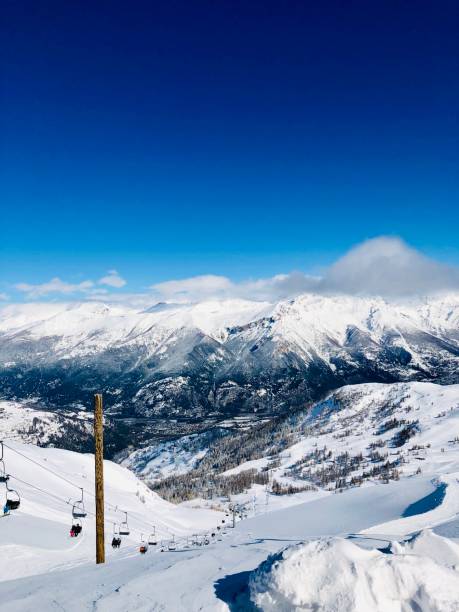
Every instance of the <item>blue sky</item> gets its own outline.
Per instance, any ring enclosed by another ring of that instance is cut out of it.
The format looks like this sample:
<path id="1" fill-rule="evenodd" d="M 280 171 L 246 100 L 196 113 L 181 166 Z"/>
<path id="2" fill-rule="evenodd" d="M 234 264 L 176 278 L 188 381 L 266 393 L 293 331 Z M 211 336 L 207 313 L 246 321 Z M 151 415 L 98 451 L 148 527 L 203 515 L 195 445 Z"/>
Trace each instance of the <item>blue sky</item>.
<path id="1" fill-rule="evenodd" d="M 458 5 L 454 2 L 385 3 L 233 2 L 102 3 L 22 2 L 7 2 L 1 42 L 4 74 L 2 92 L 0 293 L 15 299 L 28 299 L 24 286 L 47 283 L 55 277 L 70 286 L 91 280 L 95 285 L 113 269 L 128 282 L 123 286 L 101 285 L 111 292 L 139 292 L 156 283 L 200 275 L 224 275 L 236 281 L 298 271 L 318 273 L 356 244 L 379 235 L 399 235 L 416 248 L 444 262 L 459 264 L 458 102 L 459 92 Z M 45 299 L 58 299 L 58 291 L 41 296 Z"/>

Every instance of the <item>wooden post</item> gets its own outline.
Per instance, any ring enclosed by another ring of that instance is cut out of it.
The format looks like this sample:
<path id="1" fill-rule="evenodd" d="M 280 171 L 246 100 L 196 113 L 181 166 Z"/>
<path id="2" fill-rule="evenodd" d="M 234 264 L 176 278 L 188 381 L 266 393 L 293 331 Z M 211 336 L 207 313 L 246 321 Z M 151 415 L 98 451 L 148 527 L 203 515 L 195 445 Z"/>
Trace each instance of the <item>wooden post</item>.
<path id="1" fill-rule="evenodd" d="M 94 399 L 94 428 L 95 450 L 95 487 L 96 509 L 96 564 L 105 563 L 104 521 L 104 494 L 103 471 L 103 415 L 102 394 L 95 394 Z"/>

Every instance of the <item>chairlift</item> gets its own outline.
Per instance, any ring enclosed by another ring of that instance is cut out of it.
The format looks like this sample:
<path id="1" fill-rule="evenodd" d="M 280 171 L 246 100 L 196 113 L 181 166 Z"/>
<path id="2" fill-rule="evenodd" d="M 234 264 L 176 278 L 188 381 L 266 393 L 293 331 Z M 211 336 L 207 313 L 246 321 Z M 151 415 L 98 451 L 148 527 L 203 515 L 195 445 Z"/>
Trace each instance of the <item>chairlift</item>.
<path id="1" fill-rule="evenodd" d="M 124 512 L 125 516 L 125 520 L 122 522 L 121 523 L 119 529 L 119 535 L 121 535 L 126 536 L 130 534 L 130 531 L 127 519 L 127 512 Z"/>
<path id="2" fill-rule="evenodd" d="M 6 489 L 6 504 L 9 508 L 11 510 L 15 510 L 19 508 L 20 504 L 20 497 L 19 493 L 15 490 L 8 487 L 8 483 L 6 482 L 5 481 Z"/>
<path id="3" fill-rule="evenodd" d="M 0 483 L 5 483 L 9 480 L 9 476 L 6 472 L 4 461 L 1 458 L 0 460 Z"/>
<path id="4" fill-rule="evenodd" d="M 73 537 L 77 537 L 82 531 L 82 525 L 81 521 L 77 519 L 72 521 L 72 525 L 70 531 L 70 536 Z"/>
<path id="5" fill-rule="evenodd" d="M 142 533 L 141 535 L 141 540 L 139 548 L 139 552 L 142 554 L 144 554 L 147 552 L 148 548 L 148 543 L 144 540 L 143 535 Z"/>
<path id="6" fill-rule="evenodd" d="M 9 480 L 9 476 L 6 472 L 5 463 L 4 464 L 3 453 L 4 453 L 3 442 L 0 442 L 0 483 L 5 483 Z"/>
<path id="7" fill-rule="evenodd" d="M 119 527 L 117 523 L 113 523 L 113 533 L 112 542 L 111 544 L 114 549 L 120 548 L 121 544 L 121 539 L 119 531 Z"/>
<path id="8" fill-rule="evenodd" d="M 175 551 L 176 549 L 175 535 L 173 535 L 172 540 L 169 541 L 168 548 L 169 551 Z"/>
<path id="9" fill-rule="evenodd" d="M 148 540 L 148 544 L 151 545 L 156 546 L 157 544 L 157 542 L 155 532 L 155 527 L 153 527 L 153 532 L 149 535 Z"/>
<path id="10" fill-rule="evenodd" d="M 83 488 L 81 488 L 81 499 L 76 501 L 73 503 L 72 512 L 72 516 L 75 518 L 84 518 L 87 516 L 87 512 L 85 510 L 83 498 Z"/>

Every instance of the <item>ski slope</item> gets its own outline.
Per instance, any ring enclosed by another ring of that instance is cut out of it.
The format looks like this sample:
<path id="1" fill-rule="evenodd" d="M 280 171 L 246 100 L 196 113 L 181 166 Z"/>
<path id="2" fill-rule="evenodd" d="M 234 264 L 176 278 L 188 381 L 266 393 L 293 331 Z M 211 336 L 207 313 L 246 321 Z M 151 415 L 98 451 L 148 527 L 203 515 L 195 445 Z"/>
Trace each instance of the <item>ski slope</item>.
<path id="1" fill-rule="evenodd" d="M 302 575 L 309 576 L 310 596 L 313 602 L 321 576 L 313 580 L 317 557 L 309 554 L 310 550 L 332 550 L 336 563 L 348 563 L 357 556 L 361 561 L 363 578 L 373 577 L 373 561 L 380 559 L 382 570 L 390 562 L 395 595 L 403 596 L 396 562 L 379 552 L 366 553 L 374 547 L 400 546 L 397 553 L 404 568 L 409 554 L 417 556 L 416 566 L 423 568 L 415 575 L 417 580 L 425 579 L 427 570 L 441 577 L 447 596 L 441 610 L 453 612 L 455 603 L 452 593 L 459 573 L 453 566 L 455 540 L 438 535 L 435 558 L 428 558 L 429 545 L 410 545 L 413 533 L 427 528 L 444 529 L 454 524 L 459 512 L 459 472 L 441 476 L 446 492 L 440 502 L 421 514 L 404 518 L 407 509 L 436 491 L 440 482 L 429 475 L 418 475 L 385 485 L 365 486 L 256 516 L 240 522 L 224 536 L 212 540 L 209 546 L 184 548 L 185 539 L 179 539 L 177 550 L 161 552 L 151 546 L 146 555 L 139 555 L 137 547 L 141 531 L 154 524 L 162 537 L 179 536 L 212 529 L 222 513 L 185 506 L 172 506 L 149 491 L 134 475 L 118 465 L 105 461 L 106 500 L 127 510 L 132 532 L 118 552 L 107 547 L 107 563 L 101 566 L 95 566 L 93 516 L 85 518 L 83 532 L 77 540 L 69 538 L 70 509 L 65 500 L 74 496 L 79 485 L 89 492 L 93 485 L 93 456 L 9 443 L 4 455 L 8 471 L 20 480 L 12 478 L 12 485 L 21 490 L 22 500 L 20 509 L 0 521 L 0 597 L 2 611 L 52 610 L 81 611 L 169 610 L 173 611 L 216 610 L 248 610 L 257 602 L 265 609 L 294 610 L 293 599 L 285 598 L 284 585 L 290 585 L 290 596 L 298 597 L 297 587 L 302 584 L 287 562 L 293 554 L 300 555 Z M 281 551 L 290 546 L 296 546 L 296 553 L 286 553 L 282 579 L 269 573 L 272 563 L 262 564 L 271 555 L 285 555 Z M 271 607 L 264 601 L 282 592 L 284 607 Z M 119 513 L 108 507 L 107 521 L 119 519 Z M 32 463 L 30 459 L 56 472 L 58 477 Z M 368 612 L 363 605 L 341 609 Z M 56 494 L 56 500 L 43 494 L 34 487 Z M 93 501 L 88 492 L 87 509 L 93 511 Z M 352 591 L 353 581 L 347 581 L 342 587 Z M 340 608 L 317 607 L 318 610 L 336 610 Z M 112 526 L 107 523 L 107 538 Z M 75 484 L 67 484 L 61 477 Z"/>
<path id="2" fill-rule="evenodd" d="M 203 502 L 197 499 L 176 506 L 162 500 L 129 470 L 109 461 L 105 461 L 106 528 L 106 565 L 95 566 L 94 499 L 94 456 L 6 441 L 4 451 L 5 469 L 11 475 L 10 485 L 21 493 L 21 508 L 0 520 L 0 599 L 2 612 L 27 612 L 33 610 L 96 611 L 159 610 L 178 612 L 312 609 L 325 612 L 377 612 L 415 610 L 419 612 L 456 612 L 459 608 L 459 450 L 459 386 L 443 387 L 422 382 L 388 385 L 358 385 L 342 388 L 297 421 L 298 441 L 281 453 L 279 465 L 273 469 L 273 476 L 280 481 L 301 483 L 302 458 L 324 445 L 332 451 L 332 460 L 343 453 L 367 455 L 370 442 L 380 440 L 380 452 L 398 452 L 404 457 L 399 480 L 366 479 L 361 486 L 337 489 L 325 487 L 292 495 L 275 496 L 260 485 L 231 499 L 246 504 L 247 517 L 229 529 L 221 500 Z M 393 447 L 391 441 L 403 425 L 381 430 L 381 424 L 392 418 L 418 421 L 416 434 L 400 447 Z M 70 538 L 71 504 L 79 495 L 82 486 L 87 513 L 80 537 Z M 112 525 L 124 519 L 123 511 L 127 511 L 131 534 L 123 539 L 121 550 L 111 550 Z M 142 533 L 147 537 L 154 527 L 164 546 L 150 546 L 146 555 L 140 555 L 138 548 Z M 167 466 L 173 467 L 174 452 L 179 452 L 180 470 L 193 462 L 193 453 L 184 456 L 179 446 L 166 449 Z M 251 467 L 262 469 L 271 458 L 263 458 L 233 468 L 228 473 Z M 200 546 L 190 544 L 197 533 Z M 353 476 L 363 469 L 359 463 Z M 177 546 L 168 547 L 172 537 Z M 160 466 L 161 454 L 154 461 Z M 295 464 L 301 472 L 290 470 Z"/>
<path id="3" fill-rule="evenodd" d="M 8 580 L 23 576 L 52 571 L 89 562 L 94 558 L 95 550 L 94 457 L 90 454 L 81 454 L 53 448 L 44 448 L 7 441 L 4 445 L 5 470 L 10 474 L 9 486 L 20 492 L 21 508 L 0 520 L 0 580 Z M 166 502 L 151 491 L 130 471 L 110 461 L 104 461 L 106 538 L 108 557 L 129 555 L 136 551 L 142 535 L 147 538 L 155 529 L 158 540 L 209 530 L 221 520 L 222 513 L 204 509 L 191 511 Z M 72 522 L 72 502 L 81 497 L 80 487 L 84 489 L 84 503 L 88 515 L 83 521 L 83 533 L 77 538 L 69 538 L 69 532 Z M 112 552 L 110 545 L 114 524 L 119 525 L 125 518 L 124 512 L 128 513 L 130 535 L 124 538 L 121 549 Z M 1 507 L 5 502 L 4 485 L 1 485 Z"/>

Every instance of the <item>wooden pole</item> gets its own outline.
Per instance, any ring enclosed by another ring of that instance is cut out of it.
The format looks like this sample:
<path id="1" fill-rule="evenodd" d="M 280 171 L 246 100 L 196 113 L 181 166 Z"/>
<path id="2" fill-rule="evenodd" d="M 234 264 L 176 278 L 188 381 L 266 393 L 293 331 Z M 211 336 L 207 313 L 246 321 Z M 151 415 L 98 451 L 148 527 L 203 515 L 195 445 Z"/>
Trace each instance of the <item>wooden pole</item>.
<path id="1" fill-rule="evenodd" d="M 104 521 L 104 494 L 103 471 L 103 415 L 102 394 L 95 394 L 94 399 L 94 428 L 95 450 L 95 487 L 96 509 L 96 564 L 105 563 Z"/>

